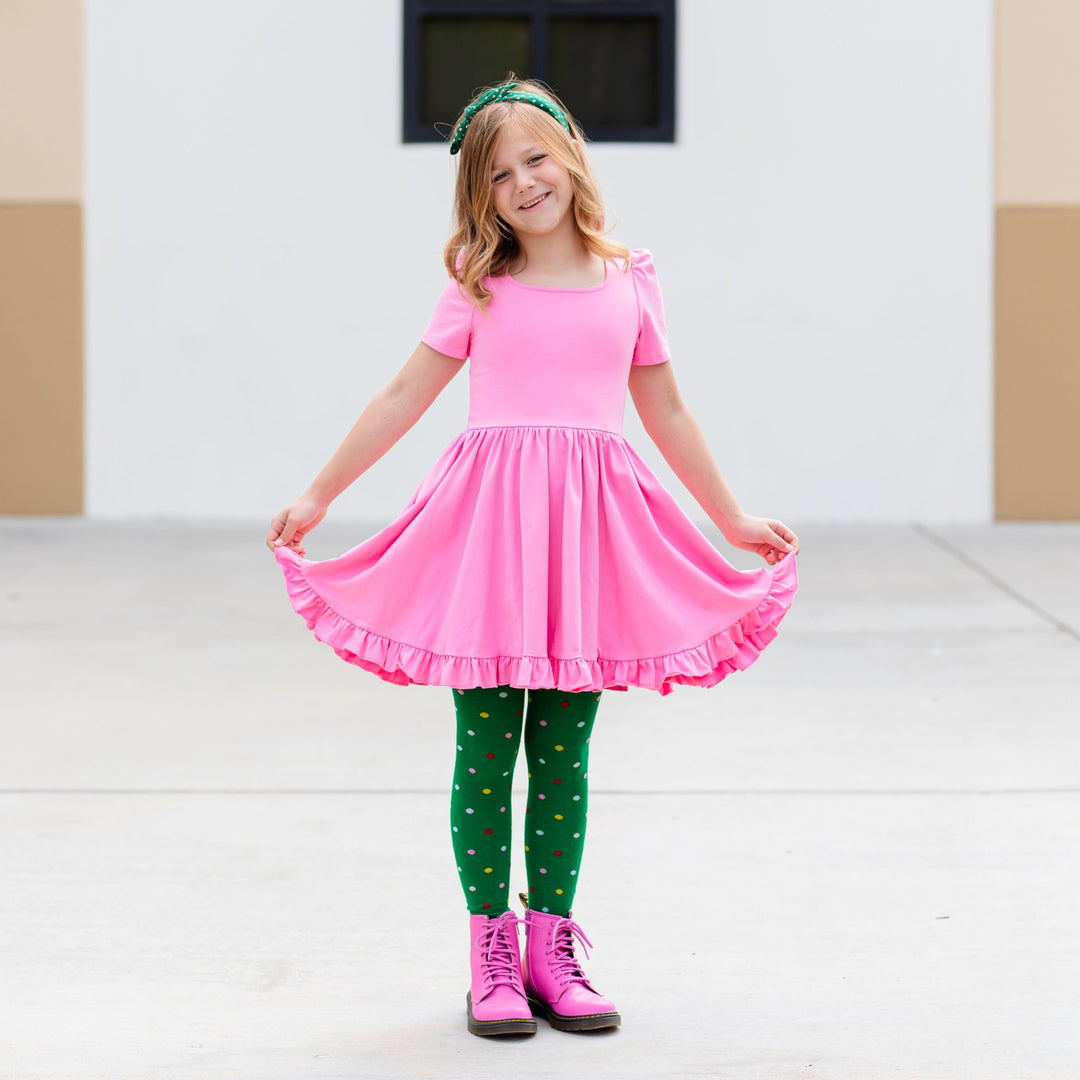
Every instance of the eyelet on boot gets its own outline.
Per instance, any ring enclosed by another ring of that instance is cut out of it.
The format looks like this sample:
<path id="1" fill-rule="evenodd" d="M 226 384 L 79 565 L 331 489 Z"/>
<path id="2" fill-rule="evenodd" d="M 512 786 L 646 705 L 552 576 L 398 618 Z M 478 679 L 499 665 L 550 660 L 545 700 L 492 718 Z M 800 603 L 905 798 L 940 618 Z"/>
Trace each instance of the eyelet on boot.
<path id="1" fill-rule="evenodd" d="M 507 912 L 495 919 L 482 914 L 470 916 L 470 959 L 471 985 L 467 997 L 467 1013 L 468 1031 L 479 1036 L 536 1033 L 537 1026 L 524 992 L 517 928 L 520 921 L 513 913 Z"/>
<path id="2" fill-rule="evenodd" d="M 586 947 L 592 945 L 579 925 L 569 916 L 563 917 L 527 908 L 526 913 L 526 936 L 525 961 L 523 966 L 525 993 L 534 1015 L 544 1016 L 552 1027 L 565 1031 L 586 1031 L 620 1026 L 621 1018 L 612 1002 L 601 995 L 591 986 L 574 954 L 575 939 L 588 956 Z"/>

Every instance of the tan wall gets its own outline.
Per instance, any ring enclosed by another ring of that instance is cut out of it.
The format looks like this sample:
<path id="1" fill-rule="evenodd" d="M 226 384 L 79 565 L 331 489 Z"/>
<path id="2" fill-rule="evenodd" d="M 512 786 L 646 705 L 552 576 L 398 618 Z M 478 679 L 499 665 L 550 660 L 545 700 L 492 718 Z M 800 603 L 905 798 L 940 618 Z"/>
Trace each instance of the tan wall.
<path id="1" fill-rule="evenodd" d="M 1009 207 L 997 211 L 995 445 L 995 488 L 996 516 L 1005 519 L 1080 519 L 1080 312 L 1080 207 Z"/>
<path id="2" fill-rule="evenodd" d="M 1080 3 L 1075 0 L 998 0 L 997 12 L 995 97 L 996 115 L 996 200 L 999 205 L 1080 204 Z"/>
<path id="3" fill-rule="evenodd" d="M 29 204 L 0 206 L 0 296 L 3 306 L 0 321 L 0 350 L 3 391 L 0 403 L 0 512 L 35 514 L 79 513 L 82 508 L 83 475 L 82 268 L 81 210 L 78 205 Z"/>
<path id="4" fill-rule="evenodd" d="M 1000 519 L 1080 519 L 1080 279 L 1080 64 L 1080 4 L 1073 0 L 998 0 L 996 46 L 996 198 L 995 516 Z"/>
<path id="5" fill-rule="evenodd" d="M 79 202 L 82 196 L 82 55 L 81 0 L 0 0 L 0 153 L 0 202 L 31 200 Z"/>
<path id="6" fill-rule="evenodd" d="M 0 219 L 0 513 L 55 514 L 83 512 L 82 97 L 82 0 L 0 0 Z"/>

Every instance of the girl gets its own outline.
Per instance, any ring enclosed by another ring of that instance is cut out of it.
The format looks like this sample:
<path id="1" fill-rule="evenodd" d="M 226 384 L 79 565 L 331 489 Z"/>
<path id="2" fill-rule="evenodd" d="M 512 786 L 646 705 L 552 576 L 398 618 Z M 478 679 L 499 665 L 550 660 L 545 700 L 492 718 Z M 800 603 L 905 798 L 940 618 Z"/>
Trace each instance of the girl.
<path id="1" fill-rule="evenodd" d="M 745 515 L 724 482 L 672 376 L 660 290 L 650 253 L 606 240 L 603 208 L 578 126 L 555 96 L 539 83 L 511 79 L 472 100 L 455 127 L 449 152 L 460 153 L 455 200 L 456 229 L 444 251 L 449 278 L 414 355 L 371 403 L 308 491 L 274 518 L 266 538 L 284 572 L 291 602 L 314 632 L 344 659 L 388 681 L 452 687 L 457 720 L 456 759 L 450 810 L 452 843 L 469 913 L 471 985 L 467 997 L 468 1030 L 479 1035 L 534 1032 L 538 1014 L 558 1029 L 575 1031 L 619 1026 L 617 1007 L 592 987 L 575 956 L 575 943 L 590 944 L 571 914 L 586 827 L 589 738 L 602 690 L 637 686 L 668 694 L 676 683 L 707 687 L 752 663 L 776 632 L 796 593 L 796 535 L 780 521 Z M 302 538 L 322 520 L 330 503 L 412 427 L 468 359 L 470 403 L 467 427 L 448 445 L 397 520 L 338 559 L 307 561 Z M 645 426 L 673 470 L 733 546 L 760 554 L 769 568 L 737 572 L 712 546 L 620 434 L 627 387 Z M 519 952 L 518 919 L 508 908 L 511 780 L 523 731 L 529 775 L 524 844 L 527 880 L 524 965 Z"/>

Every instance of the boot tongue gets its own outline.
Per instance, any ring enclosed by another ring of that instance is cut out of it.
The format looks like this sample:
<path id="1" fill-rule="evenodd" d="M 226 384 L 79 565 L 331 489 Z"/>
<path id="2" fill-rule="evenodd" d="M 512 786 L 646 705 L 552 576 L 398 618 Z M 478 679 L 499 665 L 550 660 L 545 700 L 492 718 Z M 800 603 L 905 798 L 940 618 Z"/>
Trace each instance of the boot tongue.
<path id="1" fill-rule="evenodd" d="M 569 926 L 564 923 L 553 941 L 553 952 L 567 978 L 587 980 L 575 954 L 573 935 Z"/>
<path id="2" fill-rule="evenodd" d="M 513 971 L 513 946 L 501 935 L 500 928 L 493 931 L 494 939 L 491 943 L 488 955 L 489 963 L 493 980 L 496 984 L 503 983 L 514 986 Z"/>
<path id="3" fill-rule="evenodd" d="M 558 935 L 554 945 L 554 955 L 566 965 L 567 973 L 573 975 L 584 975 L 575 956 L 573 938 L 568 928 L 564 928 L 563 932 Z"/>

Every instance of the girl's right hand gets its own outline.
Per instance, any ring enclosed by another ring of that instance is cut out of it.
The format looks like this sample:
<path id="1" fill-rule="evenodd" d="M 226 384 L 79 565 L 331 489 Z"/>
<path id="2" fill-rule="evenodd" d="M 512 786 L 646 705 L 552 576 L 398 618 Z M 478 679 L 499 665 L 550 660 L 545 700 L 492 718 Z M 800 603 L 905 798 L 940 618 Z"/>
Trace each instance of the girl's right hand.
<path id="1" fill-rule="evenodd" d="M 306 551 L 301 545 L 304 536 L 314 528 L 325 516 L 328 506 L 306 493 L 273 518 L 266 539 L 267 547 L 273 551 L 280 547 L 289 547 L 302 557 L 306 556 Z"/>

